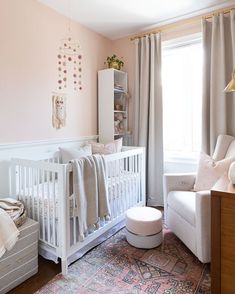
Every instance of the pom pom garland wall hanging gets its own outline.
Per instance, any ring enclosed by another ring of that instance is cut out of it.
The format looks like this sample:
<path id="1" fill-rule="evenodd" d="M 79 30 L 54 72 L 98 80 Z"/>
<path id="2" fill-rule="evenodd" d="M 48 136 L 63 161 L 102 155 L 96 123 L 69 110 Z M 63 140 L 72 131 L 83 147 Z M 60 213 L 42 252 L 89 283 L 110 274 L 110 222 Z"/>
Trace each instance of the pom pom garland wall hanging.
<path id="1" fill-rule="evenodd" d="M 82 57 L 80 49 L 80 45 L 77 39 L 73 38 L 71 32 L 71 19 L 70 15 L 73 8 L 70 6 L 74 3 L 70 0 L 67 0 L 67 6 L 68 4 L 67 11 L 69 16 L 68 19 L 68 30 L 66 36 L 60 40 L 59 51 L 57 55 L 57 66 L 58 72 L 57 89 L 60 91 L 67 92 L 68 89 L 73 89 L 74 91 L 78 91 L 82 90 Z"/>
<path id="2" fill-rule="evenodd" d="M 69 36 L 61 40 L 61 44 L 59 48 L 59 52 L 57 56 L 58 64 L 58 90 L 62 90 L 65 91 L 68 87 L 68 83 L 72 83 L 71 87 L 76 91 L 82 90 L 82 56 L 80 50 L 80 46 L 77 40 L 74 40 L 69 34 Z"/>

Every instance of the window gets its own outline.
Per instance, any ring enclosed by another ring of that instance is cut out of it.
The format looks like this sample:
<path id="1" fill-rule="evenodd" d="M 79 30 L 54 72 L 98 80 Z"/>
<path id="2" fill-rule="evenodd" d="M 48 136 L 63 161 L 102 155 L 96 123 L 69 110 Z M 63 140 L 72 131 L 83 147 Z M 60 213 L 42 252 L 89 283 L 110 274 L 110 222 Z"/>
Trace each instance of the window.
<path id="1" fill-rule="evenodd" d="M 164 145 L 164 150 L 165 158 L 174 158 L 178 157 L 183 158 L 195 158 L 200 150 L 201 144 L 201 126 L 202 82 L 202 50 L 201 37 L 191 38 L 186 41 L 175 41 L 170 43 L 165 42 L 163 47 L 162 66 L 163 98 L 163 123 Z"/>

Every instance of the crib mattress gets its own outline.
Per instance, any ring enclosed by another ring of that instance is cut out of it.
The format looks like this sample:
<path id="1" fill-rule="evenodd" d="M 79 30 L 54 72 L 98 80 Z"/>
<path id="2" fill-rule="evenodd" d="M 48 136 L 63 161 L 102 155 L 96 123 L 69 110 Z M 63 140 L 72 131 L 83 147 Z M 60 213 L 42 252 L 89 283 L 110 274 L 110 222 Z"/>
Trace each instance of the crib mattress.
<path id="1" fill-rule="evenodd" d="M 26 222 L 20 227 L 19 226 L 20 235 L 19 239 L 16 244 L 11 251 L 6 252 L 0 259 L 0 293 L 6 293 L 33 275 L 37 273 L 38 269 L 38 232 L 39 224 L 33 220 L 27 218 Z"/>

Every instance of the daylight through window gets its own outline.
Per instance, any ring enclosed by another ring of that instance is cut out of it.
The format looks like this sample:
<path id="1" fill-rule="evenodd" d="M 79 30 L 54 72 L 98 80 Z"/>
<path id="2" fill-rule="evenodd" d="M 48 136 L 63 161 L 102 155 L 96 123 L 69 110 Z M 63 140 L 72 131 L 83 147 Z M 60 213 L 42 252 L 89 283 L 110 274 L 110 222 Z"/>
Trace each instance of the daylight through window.
<path id="1" fill-rule="evenodd" d="M 173 43 L 167 46 L 163 47 L 162 66 L 163 98 L 163 121 L 164 143 L 164 149 L 165 159 L 170 157 L 195 158 L 199 153 L 201 145 L 201 120 L 202 88 L 202 49 L 201 38 L 188 41 L 185 43 Z"/>

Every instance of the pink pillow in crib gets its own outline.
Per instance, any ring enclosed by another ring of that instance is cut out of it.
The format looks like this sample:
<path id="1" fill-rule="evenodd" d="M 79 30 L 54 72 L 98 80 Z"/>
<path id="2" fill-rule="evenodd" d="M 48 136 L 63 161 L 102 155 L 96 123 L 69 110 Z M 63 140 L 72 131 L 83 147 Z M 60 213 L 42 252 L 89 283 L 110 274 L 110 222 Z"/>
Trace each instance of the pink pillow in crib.
<path id="1" fill-rule="evenodd" d="M 62 159 L 62 163 L 67 163 L 71 160 L 76 159 L 87 156 L 92 155 L 92 149 L 91 144 L 86 145 L 77 149 L 73 148 L 59 147 L 59 148 L 61 155 Z"/>
<path id="2" fill-rule="evenodd" d="M 93 142 L 91 142 L 92 152 L 94 154 L 110 154 L 118 152 L 121 152 L 122 146 L 122 138 L 115 140 L 106 144 L 99 143 Z"/>

